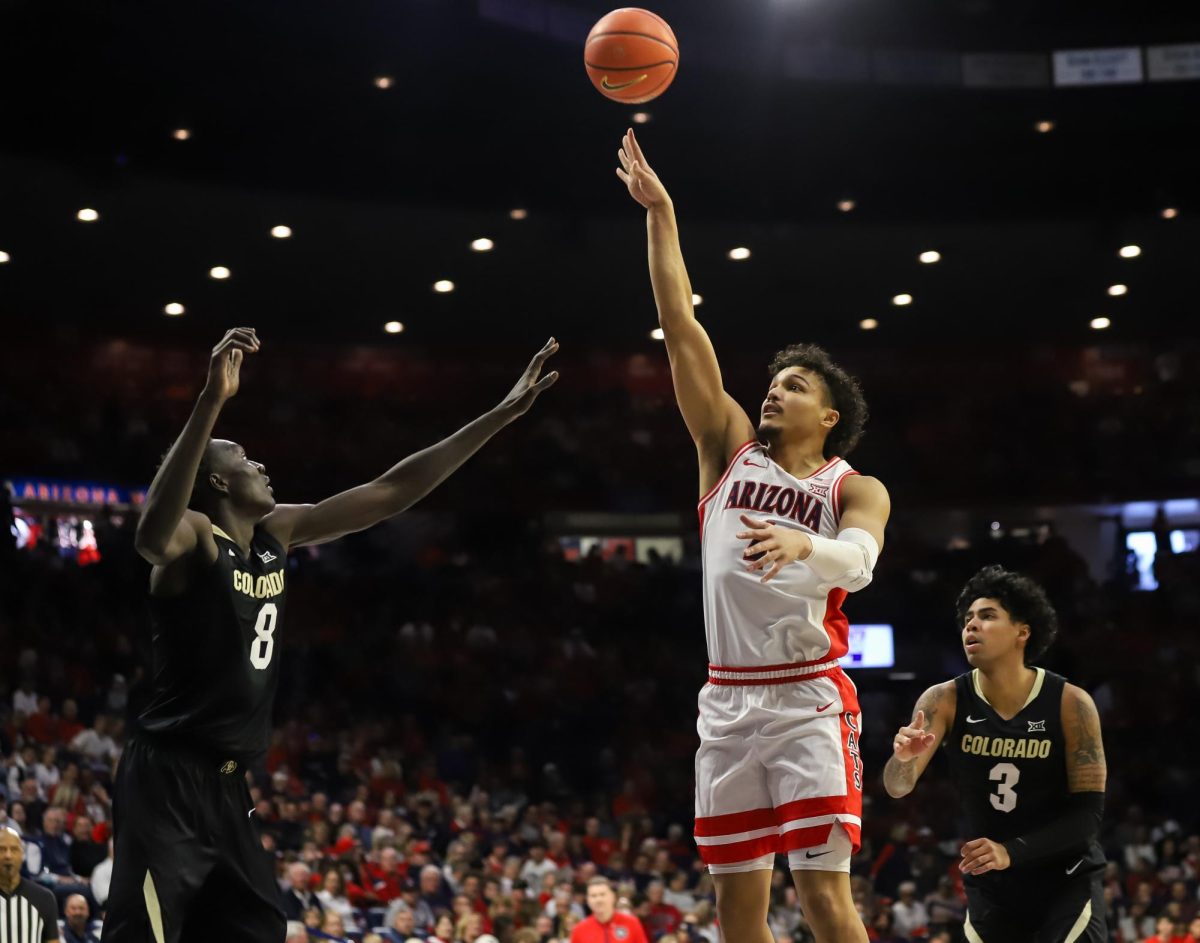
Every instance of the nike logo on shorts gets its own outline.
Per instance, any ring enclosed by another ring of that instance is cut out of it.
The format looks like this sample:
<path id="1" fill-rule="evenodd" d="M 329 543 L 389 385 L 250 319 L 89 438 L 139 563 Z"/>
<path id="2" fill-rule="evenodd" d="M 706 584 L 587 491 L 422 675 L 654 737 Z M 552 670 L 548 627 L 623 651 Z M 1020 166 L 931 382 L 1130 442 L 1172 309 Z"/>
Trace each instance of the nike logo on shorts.
<path id="1" fill-rule="evenodd" d="M 829 703 L 821 707 L 816 708 L 816 711 L 819 713 L 823 712 L 833 705 L 836 702 L 829 702 Z"/>
<path id="2" fill-rule="evenodd" d="M 819 853 L 814 853 L 810 851 L 806 852 L 806 858 L 811 859 L 832 853 L 830 849 Z"/>
<path id="3" fill-rule="evenodd" d="M 1084 860 L 1085 859 L 1080 859 L 1075 865 L 1070 868 L 1066 869 L 1066 874 L 1071 875 L 1080 867 Z"/>
<path id="4" fill-rule="evenodd" d="M 966 718 L 966 723 L 978 723 L 983 722 L 988 718 L 972 718 L 969 714 Z"/>

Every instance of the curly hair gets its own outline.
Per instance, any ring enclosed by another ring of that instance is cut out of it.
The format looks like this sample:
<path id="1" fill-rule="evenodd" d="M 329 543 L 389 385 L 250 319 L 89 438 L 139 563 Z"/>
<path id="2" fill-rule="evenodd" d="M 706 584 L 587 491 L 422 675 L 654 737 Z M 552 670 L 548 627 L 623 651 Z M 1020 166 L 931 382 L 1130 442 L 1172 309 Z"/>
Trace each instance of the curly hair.
<path id="1" fill-rule="evenodd" d="M 1040 658 L 1052 644 L 1058 632 L 1058 620 L 1056 612 L 1042 587 L 1029 577 L 1009 571 L 998 565 L 983 567 L 968 580 L 958 598 L 956 609 L 960 626 L 965 623 L 967 611 L 976 599 L 987 598 L 998 600 L 1014 622 L 1029 625 L 1030 634 L 1024 650 L 1024 661 L 1028 665 Z"/>
<path id="2" fill-rule="evenodd" d="M 857 445 L 861 438 L 868 418 L 868 407 L 858 380 L 833 361 L 824 349 L 814 344 L 795 344 L 780 350 L 769 364 L 770 377 L 789 367 L 801 367 L 821 377 L 831 407 L 839 412 L 840 418 L 827 437 L 823 450 L 826 458 L 848 455 Z"/>

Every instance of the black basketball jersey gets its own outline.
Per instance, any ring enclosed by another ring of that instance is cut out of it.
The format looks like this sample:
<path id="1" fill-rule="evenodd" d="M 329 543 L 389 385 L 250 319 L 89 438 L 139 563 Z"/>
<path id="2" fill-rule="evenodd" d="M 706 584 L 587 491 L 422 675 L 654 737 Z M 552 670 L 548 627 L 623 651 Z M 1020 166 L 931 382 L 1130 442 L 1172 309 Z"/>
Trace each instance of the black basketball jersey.
<path id="1" fill-rule="evenodd" d="M 137 720 L 140 728 L 225 757 L 245 759 L 267 750 L 272 708 L 277 685 L 280 656 L 277 631 L 283 616 L 287 590 L 286 549 L 261 527 L 256 527 L 248 556 L 220 527 L 212 527 L 219 557 L 210 567 L 195 575 L 189 589 L 175 597 L 150 597 L 153 658 L 150 702 Z"/>
<path id="2" fill-rule="evenodd" d="M 1010 721 L 1001 718 L 981 693 L 977 669 L 955 678 L 957 704 L 953 727 L 945 742 L 952 776 L 965 814 L 968 840 L 983 837 L 1004 843 L 1048 825 L 1065 811 L 1069 797 L 1061 707 L 1065 678 L 1040 668 L 1026 704 Z M 1069 877 L 1077 877 L 1104 868 L 1104 854 L 1097 843 L 1069 850 L 1056 859 L 978 876 L 964 876 L 964 882 L 1001 890 L 1010 885 L 1024 890 L 1049 882 L 1052 886 Z"/>

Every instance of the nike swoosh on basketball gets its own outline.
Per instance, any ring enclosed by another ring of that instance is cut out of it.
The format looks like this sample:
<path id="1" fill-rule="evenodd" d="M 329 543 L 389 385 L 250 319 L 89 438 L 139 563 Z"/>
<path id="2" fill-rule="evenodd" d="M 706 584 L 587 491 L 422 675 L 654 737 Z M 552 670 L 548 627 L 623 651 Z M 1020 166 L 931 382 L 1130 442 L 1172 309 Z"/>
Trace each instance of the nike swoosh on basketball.
<path id="1" fill-rule="evenodd" d="M 817 713 L 823 712 L 833 705 L 836 702 L 830 702 L 825 705 L 821 707 L 816 708 Z"/>
<path id="2" fill-rule="evenodd" d="M 1066 869 L 1066 874 L 1069 875 L 1073 874 L 1081 865 L 1085 859 L 1080 859 L 1075 865 L 1070 868 Z"/>
<path id="3" fill-rule="evenodd" d="M 814 854 L 810 851 L 806 852 L 806 858 L 810 859 L 822 856 L 831 853 L 831 850 L 829 850 Z"/>
<path id="4" fill-rule="evenodd" d="M 972 718 L 969 714 L 966 718 L 966 723 L 978 723 L 983 722 L 988 718 Z"/>
<path id="5" fill-rule="evenodd" d="M 639 83 L 649 77 L 647 73 L 627 82 L 614 84 L 610 83 L 607 76 L 603 76 L 601 84 L 605 90 L 619 90 L 627 88 Z"/>

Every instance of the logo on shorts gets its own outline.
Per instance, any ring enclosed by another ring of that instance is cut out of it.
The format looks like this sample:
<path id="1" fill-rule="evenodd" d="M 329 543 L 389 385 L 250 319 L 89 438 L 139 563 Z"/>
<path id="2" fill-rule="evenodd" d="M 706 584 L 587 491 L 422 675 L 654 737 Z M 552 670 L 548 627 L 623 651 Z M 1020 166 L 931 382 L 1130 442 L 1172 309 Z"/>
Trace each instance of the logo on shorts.
<path id="1" fill-rule="evenodd" d="M 1045 720 L 1034 721 L 1030 720 L 1028 723 L 1028 732 L 1046 732 Z"/>
<path id="2" fill-rule="evenodd" d="M 223 774 L 233 774 L 237 769 L 237 762 L 228 759 L 219 769 L 219 772 Z"/>
<path id="3" fill-rule="evenodd" d="M 806 858 L 811 859 L 823 856 L 829 854 L 833 850 L 828 850 L 817 853 L 810 851 L 806 852 Z"/>
<path id="4" fill-rule="evenodd" d="M 629 934 L 628 928 L 624 926 L 618 926 L 614 928 L 613 933 L 614 938 L 618 940 L 624 940 L 628 938 Z"/>
<path id="5" fill-rule="evenodd" d="M 820 713 L 823 712 L 833 705 L 835 702 L 831 701 L 823 706 L 816 708 L 816 712 Z"/>

